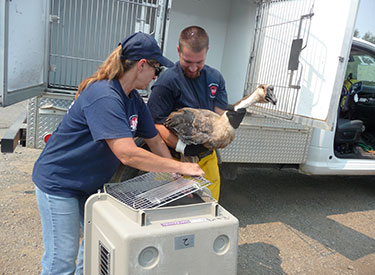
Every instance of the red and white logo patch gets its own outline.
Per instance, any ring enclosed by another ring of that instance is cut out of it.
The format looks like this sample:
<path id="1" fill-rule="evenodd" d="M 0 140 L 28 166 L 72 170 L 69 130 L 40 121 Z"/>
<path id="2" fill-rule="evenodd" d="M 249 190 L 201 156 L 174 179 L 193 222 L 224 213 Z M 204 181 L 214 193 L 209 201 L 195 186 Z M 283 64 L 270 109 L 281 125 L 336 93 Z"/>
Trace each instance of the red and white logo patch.
<path id="1" fill-rule="evenodd" d="M 138 120 L 138 115 L 132 115 L 129 119 L 131 131 L 135 131 L 137 130 Z"/>
<path id="2" fill-rule="evenodd" d="M 214 83 L 210 83 L 212 84 L 209 84 L 210 93 L 210 97 L 213 98 L 215 98 L 216 92 L 217 94 L 218 84 Z"/>
<path id="3" fill-rule="evenodd" d="M 215 95 L 217 91 L 217 87 L 216 86 L 212 86 L 210 87 L 211 93 L 211 95 L 214 96 L 215 96 Z"/>

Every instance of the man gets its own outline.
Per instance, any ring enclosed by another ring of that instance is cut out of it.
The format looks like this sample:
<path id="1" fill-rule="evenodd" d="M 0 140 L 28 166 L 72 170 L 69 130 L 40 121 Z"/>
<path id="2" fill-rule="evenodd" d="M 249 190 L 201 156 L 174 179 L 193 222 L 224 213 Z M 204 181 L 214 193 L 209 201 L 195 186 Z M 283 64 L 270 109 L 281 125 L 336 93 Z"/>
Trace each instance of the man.
<path id="1" fill-rule="evenodd" d="M 176 152 L 189 156 L 199 156 L 200 160 L 198 164 L 205 173 L 205 178 L 213 183 L 209 188 L 214 198 L 219 201 L 220 187 L 220 177 L 217 157 L 215 151 L 211 151 L 200 145 L 186 145 L 165 127 L 163 123 L 170 113 L 184 107 L 188 107 L 212 110 L 221 115 L 227 107 L 228 100 L 225 86 L 225 82 L 220 72 L 204 64 L 209 46 L 209 38 L 207 33 L 203 28 L 196 26 L 191 26 L 186 28 L 181 32 L 177 48 L 179 56 L 179 61 L 174 66 L 163 73 L 153 86 L 148 105 L 157 128 L 162 138 L 172 150 L 172 155 L 176 156 Z"/>

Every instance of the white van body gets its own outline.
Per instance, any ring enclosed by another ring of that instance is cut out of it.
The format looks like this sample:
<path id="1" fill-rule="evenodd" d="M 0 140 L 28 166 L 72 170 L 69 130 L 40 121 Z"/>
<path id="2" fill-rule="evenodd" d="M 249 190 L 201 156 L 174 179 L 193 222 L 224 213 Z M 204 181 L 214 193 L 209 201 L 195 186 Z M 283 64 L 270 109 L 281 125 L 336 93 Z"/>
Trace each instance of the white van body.
<path id="1" fill-rule="evenodd" d="M 226 81 L 229 103 L 234 103 L 263 83 L 274 85 L 278 104 L 274 106 L 261 104 L 251 107 L 236 134 L 235 140 L 226 148 L 220 151 L 221 161 L 234 167 L 242 165 L 294 165 L 307 174 L 356 175 L 375 174 L 375 159 L 340 158 L 335 155 L 334 143 L 337 113 L 350 52 L 359 0 L 177 0 L 110 0 L 106 1 L 86 0 L 40 0 L 37 5 L 30 4 L 28 0 L 0 0 L 0 79 L 3 84 L 0 88 L 0 102 L 3 107 L 29 97 L 27 139 L 27 147 L 43 148 L 46 138 L 58 125 L 73 99 L 79 82 L 93 73 L 122 38 L 136 31 L 142 31 L 152 34 L 160 44 L 165 55 L 172 60 L 178 61 L 177 46 L 180 31 L 187 26 L 197 25 L 206 29 L 211 40 L 206 63 L 222 72 Z M 140 92 L 147 98 L 149 90 Z"/>
<path id="2" fill-rule="evenodd" d="M 329 175 L 374 175 L 373 167 L 374 161 L 373 154 L 368 154 L 368 158 L 364 158 L 360 159 L 355 157 L 347 158 L 337 157 L 337 152 L 334 151 L 334 147 L 332 142 L 335 138 L 335 132 L 317 128 L 313 128 L 311 141 L 309 147 L 306 162 L 300 165 L 300 169 L 306 173 L 312 174 Z M 363 106 L 372 110 L 375 100 L 375 44 L 359 39 L 353 38 L 353 43 L 350 58 L 356 55 L 361 59 L 358 65 L 354 64 L 360 71 L 355 78 L 364 82 L 362 91 L 358 95 L 355 105 L 359 106 Z M 367 131 L 373 131 L 372 123 L 369 123 L 364 120 L 363 129 L 367 128 Z M 346 72 L 346 77 L 353 70 L 349 65 Z M 336 115 L 335 120 L 334 129 L 336 128 L 338 120 Z M 372 120 L 372 113 L 369 120 Z M 362 116 L 357 116 L 361 119 Z"/>

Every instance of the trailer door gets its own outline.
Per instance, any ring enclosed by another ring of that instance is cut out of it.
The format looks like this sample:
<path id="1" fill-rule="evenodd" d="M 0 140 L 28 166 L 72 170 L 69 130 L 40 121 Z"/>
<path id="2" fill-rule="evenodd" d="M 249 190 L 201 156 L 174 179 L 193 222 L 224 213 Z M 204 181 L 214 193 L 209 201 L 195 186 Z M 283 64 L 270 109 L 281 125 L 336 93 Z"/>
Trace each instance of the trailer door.
<path id="1" fill-rule="evenodd" d="M 0 106 L 7 106 L 42 93 L 45 90 L 47 81 L 48 33 L 48 12 L 49 0 L 32 1 L 28 0 L 0 0 L 0 81 L 1 85 L 0 90 Z"/>
<path id="2" fill-rule="evenodd" d="M 247 90 L 252 90 L 258 85 L 264 83 L 274 85 L 278 102 L 277 106 L 259 105 L 252 107 L 254 111 L 258 111 L 290 120 L 306 125 L 328 129 L 332 129 L 340 95 L 350 49 L 359 0 L 267 0 L 259 2 L 258 11 L 256 33 L 254 41 L 253 51 L 251 55 L 247 81 Z"/>

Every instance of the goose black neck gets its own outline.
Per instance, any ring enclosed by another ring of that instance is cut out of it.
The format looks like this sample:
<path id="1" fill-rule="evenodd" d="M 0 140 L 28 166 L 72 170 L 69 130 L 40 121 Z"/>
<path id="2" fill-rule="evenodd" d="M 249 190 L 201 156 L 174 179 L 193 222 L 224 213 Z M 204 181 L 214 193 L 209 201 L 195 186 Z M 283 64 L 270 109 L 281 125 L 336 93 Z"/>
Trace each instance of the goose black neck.
<path id="1" fill-rule="evenodd" d="M 241 108 L 236 111 L 232 110 L 228 110 L 226 113 L 227 116 L 230 124 L 234 129 L 237 129 L 242 121 L 246 113 L 246 109 L 245 108 Z"/>

